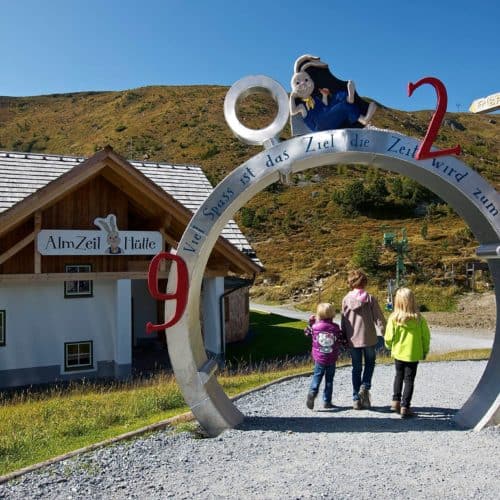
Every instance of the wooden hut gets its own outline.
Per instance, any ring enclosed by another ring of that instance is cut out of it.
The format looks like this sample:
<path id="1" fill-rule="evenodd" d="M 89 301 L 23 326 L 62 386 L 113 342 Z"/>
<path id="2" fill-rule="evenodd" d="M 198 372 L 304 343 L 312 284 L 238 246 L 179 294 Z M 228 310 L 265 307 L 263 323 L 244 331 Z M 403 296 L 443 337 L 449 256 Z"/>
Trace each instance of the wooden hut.
<path id="1" fill-rule="evenodd" d="M 128 161 L 108 147 L 88 159 L 24 153 L 0 152 L 0 388 L 88 377 L 128 377 L 134 367 L 151 369 L 151 352 L 157 352 L 159 361 L 168 361 L 163 334 L 149 336 L 144 329 L 147 322 L 160 323 L 164 321 L 163 305 L 152 298 L 147 288 L 147 271 L 152 255 L 176 246 L 194 212 L 211 192 L 212 187 L 200 167 L 191 165 L 173 165 Z M 216 357 L 222 353 L 227 339 L 241 339 L 248 332 L 248 287 L 262 266 L 246 239 L 234 221 L 229 221 L 214 247 L 204 274 L 202 305 L 202 323 L 207 352 Z M 235 286 L 225 283 L 232 276 L 248 280 L 239 293 L 228 293 Z M 227 322 L 226 317 L 240 317 L 238 322 Z M 168 272 L 161 274 L 165 286 Z"/>

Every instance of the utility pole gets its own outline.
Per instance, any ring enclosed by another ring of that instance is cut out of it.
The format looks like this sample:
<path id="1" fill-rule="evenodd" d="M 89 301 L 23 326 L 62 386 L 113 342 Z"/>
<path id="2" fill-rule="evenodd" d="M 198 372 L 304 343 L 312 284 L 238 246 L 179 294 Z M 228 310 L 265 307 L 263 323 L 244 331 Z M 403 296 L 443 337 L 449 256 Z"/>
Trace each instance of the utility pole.
<path id="1" fill-rule="evenodd" d="M 408 241 L 406 229 L 404 227 L 401 231 L 402 236 L 400 241 L 396 241 L 396 237 L 394 233 L 384 233 L 383 238 L 383 242 L 385 247 L 390 249 L 396 253 L 396 281 L 395 285 L 397 289 L 398 287 L 404 283 L 405 277 L 405 265 L 404 263 L 405 257 L 408 251 Z"/>
<path id="2" fill-rule="evenodd" d="M 408 241 L 406 229 L 405 227 L 401 231 L 402 236 L 400 240 L 396 242 L 396 235 L 390 231 L 383 234 L 383 243 L 384 247 L 396 252 L 396 279 L 388 279 L 387 290 L 386 310 L 391 311 L 393 310 L 393 298 L 395 290 L 405 283 L 405 266 L 404 262 L 408 251 Z"/>

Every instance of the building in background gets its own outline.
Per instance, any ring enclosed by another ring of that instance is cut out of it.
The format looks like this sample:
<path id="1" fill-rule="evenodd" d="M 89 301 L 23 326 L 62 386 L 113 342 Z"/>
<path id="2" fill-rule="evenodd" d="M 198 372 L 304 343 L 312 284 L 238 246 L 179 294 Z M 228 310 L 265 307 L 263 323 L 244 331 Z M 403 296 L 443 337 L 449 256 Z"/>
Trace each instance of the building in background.
<path id="1" fill-rule="evenodd" d="M 153 299 L 147 288 L 147 273 L 150 260 L 158 252 L 175 248 L 194 212 L 213 190 L 201 167 L 127 161 L 108 147 L 88 159 L 23 153 L 0 152 L 0 388 L 83 378 L 107 377 L 120 379 L 129 376 L 133 370 L 150 370 L 155 363 L 169 363 L 164 333 L 147 335 L 145 326 L 148 321 L 158 324 L 164 323 L 164 304 Z M 230 221 L 224 229 L 210 256 L 204 275 L 200 313 L 206 349 L 210 356 L 221 357 L 226 342 L 244 338 L 249 327 L 248 290 L 256 273 L 263 271 L 262 265 L 234 221 Z M 168 270 L 164 269 L 160 276 L 162 290 L 166 285 Z"/>

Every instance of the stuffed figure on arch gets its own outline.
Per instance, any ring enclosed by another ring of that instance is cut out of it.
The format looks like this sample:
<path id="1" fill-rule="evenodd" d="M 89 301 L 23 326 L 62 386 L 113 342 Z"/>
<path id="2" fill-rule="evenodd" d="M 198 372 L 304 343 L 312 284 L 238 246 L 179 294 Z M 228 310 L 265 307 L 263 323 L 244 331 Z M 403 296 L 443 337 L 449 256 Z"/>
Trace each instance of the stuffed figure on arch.
<path id="1" fill-rule="evenodd" d="M 336 78 L 330 71 L 328 65 L 316 56 L 306 54 L 299 57 L 294 63 L 294 74 L 291 81 L 290 108 L 290 115 L 291 127 L 293 136 L 325 130 L 345 128 L 362 128 L 368 124 L 376 109 L 376 104 L 363 99 L 357 94 L 353 80 L 345 81 Z"/>

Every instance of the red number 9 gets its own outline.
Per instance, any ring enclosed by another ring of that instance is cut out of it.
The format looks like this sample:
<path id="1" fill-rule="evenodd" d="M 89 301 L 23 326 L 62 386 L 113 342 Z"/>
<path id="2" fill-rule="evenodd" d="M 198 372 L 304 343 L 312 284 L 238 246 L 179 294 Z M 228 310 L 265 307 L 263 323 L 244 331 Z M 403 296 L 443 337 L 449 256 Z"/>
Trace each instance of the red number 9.
<path id="1" fill-rule="evenodd" d="M 431 147 L 436 137 L 447 108 L 447 94 L 445 86 L 439 79 L 432 77 L 426 77 L 415 83 L 408 83 L 408 96 L 411 96 L 414 90 L 424 84 L 430 84 L 435 88 L 437 95 L 437 106 L 429 124 L 426 134 L 415 155 L 416 160 L 421 160 L 441 156 L 455 154 L 460 154 L 461 150 L 459 144 L 454 148 L 439 150 L 431 152 Z"/>
<path id="2" fill-rule="evenodd" d="M 188 273 L 186 265 L 182 258 L 173 254 L 165 252 L 161 252 L 152 259 L 149 267 L 148 276 L 148 289 L 153 298 L 164 301 L 171 300 L 176 300 L 176 307 L 174 315 L 170 320 L 163 324 L 153 324 L 149 321 L 146 326 L 146 331 L 148 334 L 154 331 L 164 330 L 169 327 L 177 323 L 184 312 L 187 304 L 188 286 Z M 158 273 L 160 264 L 162 260 L 173 260 L 177 265 L 177 289 L 173 294 L 161 293 L 158 289 Z"/>

